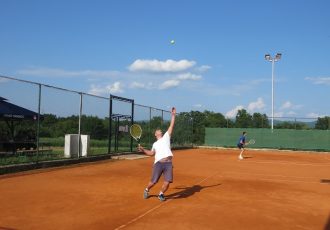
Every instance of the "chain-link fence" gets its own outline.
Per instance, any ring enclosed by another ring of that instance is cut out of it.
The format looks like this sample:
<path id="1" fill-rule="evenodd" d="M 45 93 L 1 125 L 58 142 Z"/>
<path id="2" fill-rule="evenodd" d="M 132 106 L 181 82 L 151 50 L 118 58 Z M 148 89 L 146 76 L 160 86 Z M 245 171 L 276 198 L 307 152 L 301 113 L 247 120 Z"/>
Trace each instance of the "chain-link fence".
<path id="1" fill-rule="evenodd" d="M 167 110 L 155 108 L 143 105 L 135 104 L 134 100 L 115 96 L 103 97 L 24 80 L 0 75 L 0 165 L 16 164 L 73 158 L 79 158 L 100 155 L 109 155 L 136 151 L 136 145 L 129 133 L 129 127 L 134 123 L 140 124 L 143 131 L 141 144 L 149 148 L 155 140 L 154 132 L 157 127 L 166 131 L 172 114 Z M 175 130 L 172 140 L 172 147 L 192 146 L 192 123 L 190 118 L 177 114 Z"/>

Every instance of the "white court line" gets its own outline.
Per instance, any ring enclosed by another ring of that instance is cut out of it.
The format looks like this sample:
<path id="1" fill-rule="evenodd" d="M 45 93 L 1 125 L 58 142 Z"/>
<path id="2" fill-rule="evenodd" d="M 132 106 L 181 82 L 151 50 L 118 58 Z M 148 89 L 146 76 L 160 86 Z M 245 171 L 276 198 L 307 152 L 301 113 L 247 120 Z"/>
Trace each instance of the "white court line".
<path id="1" fill-rule="evenodd" d="M 124 228 L 129 225 L 137 221 L 147 215 L 153 211 L 170 202 L 175 199 L 169 199 L 165 201 L 142 214 L 124 224 L 114 229 L 117 230 Z M 194 184 L 200 184 L 213 177 L 218 174 L 218 172 L 214 174 L 207 177 L 196 183 Z"/>
<path id="2" fill-rule="evenodd" d="M 285 161 L 253 161 L 246 159 L 244 160 L 238 160 L 241 162 L 248 163 L 252 163 L 269 164 L 284 164 L 291 165 L 308 166 L 314 166 L 318 167 L 321 166 L 325 166 L 329 167 L 330 165 L 330 164 L 326 163 L 300 163 Z"/>
<path id="3" fill-rule="evenodd" d="M 142 218 L 151 212 L 157 209 L 162 206 L 166 203 L 170 202 L 172 200 L 168 200 L 170 201 L 164 202 L 158 205 L 144 213 L 137 217 L 131 220 L 125 224 L 122 225 L 114 229 L 117 230 L 124 228 L 129 225 L 133 223 Z"/>
<path id="4" fill-rule="evenodd" d="M 314 179 L 318 180 L 319 178 L 314 177 L 298 176 L 292 176 L 277 174 L 272 174 L 256 173 L 246 173 L 229 171 L 227 172 L 222 173 L 224 174 L 228 173 L 231 174 L 240 174 L 247 175 L 260 176 L 258 175 L 262 176 L 279 177 L 295 178 L 300 179 Z"/>
<path id="5" fill-rule="evenodd" d="M 299 183 L 307 183 L 320 184 L 324 184 L 326 183 L 321 183 L 321 179 L 320 178 L 310 177 L 302 177 L 290 176 L 280 175 L 272 174 L 274 175 L 268 174 L 249 173 L 230 172 L 226 172 L 222 173 L 222 175 L 223 177 L 239 179 L 238 177 L 227 175 L 230 174 L 234 174 L 242 176 L 242 174 L 244 179 L 244 175 L 245 176 L 253 176 L 253 178 L 247 177 L 245 177 L 245 178 L 254 179 L 252 180 L 271 181 L 290 182 Z M 261 175 L 267 177 L 267 176 L 272 177 L 294 178 L 301 179 L 305 178 L 318 180 L 317 181 L 307 181 L 299 180 L 281 179 L 263 178 L 259 178 L 254 176 L 259 176 Z"/>

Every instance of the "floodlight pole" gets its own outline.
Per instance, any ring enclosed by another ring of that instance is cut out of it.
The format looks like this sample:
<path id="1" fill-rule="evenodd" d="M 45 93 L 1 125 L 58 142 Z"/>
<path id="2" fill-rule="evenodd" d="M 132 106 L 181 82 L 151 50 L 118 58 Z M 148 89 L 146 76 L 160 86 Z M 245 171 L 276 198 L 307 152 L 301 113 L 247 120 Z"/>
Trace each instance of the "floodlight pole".
<path id="1" fill-rule="evenodd" d="M 273 58 L 271 62 L 272 62 L 272 117 L 271 128 L 273 131 L 274 123 L 274 64 L 275 62 Z"/>
<path id="2" fill-rule="evenodd" d="M 282 55 L 281 53 L 277 53 L 275 57 L 273 58 L 268 54 L 265 55 L 265 59 L 268 61 L 272 62 L 272 114 L 271 125 L 271 129 L 273 132 L 274 124 L 274 74 L 275 62 L 281 59 L 281 55 Z"/>

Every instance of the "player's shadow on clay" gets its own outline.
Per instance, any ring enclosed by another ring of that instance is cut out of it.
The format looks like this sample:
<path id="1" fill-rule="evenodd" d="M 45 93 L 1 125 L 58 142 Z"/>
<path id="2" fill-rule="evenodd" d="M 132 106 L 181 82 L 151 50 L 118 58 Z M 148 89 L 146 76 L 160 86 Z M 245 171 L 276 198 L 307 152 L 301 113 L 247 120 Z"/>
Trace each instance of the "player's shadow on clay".
<path id="1" fill-rule="evenodd" d="M 328 220 L 324 228 L 324 230 L 329 230 L 330 228 L 330 216 L 329 214 Z"/>
<path id="2" fill-rule="evenodd" d="M 180 191 L 167 195 L 166 194 L 166 198 L 171 199 L 180 199 L 189 197 L 194 195 L 195 194 L 200 192 L 205 189 L 213 187 L 219 186 L 222 184 L 214 184 L 216 185 L 203 186 L 199 185 L 195 185 L 188 187 L 177 187 L 174 189 L 180 189 Z"/>
<path id="3" fill-rule="evenodd" d="M 0 226 L 0 230 L 17 230 L 13 228 L 4 227 Z"/>
<path id="4" fill-rule="evenodd" d="M 330 179 L 321 179 L 320 182 L 322 183 L 326 183 L 330 184 Z"/>

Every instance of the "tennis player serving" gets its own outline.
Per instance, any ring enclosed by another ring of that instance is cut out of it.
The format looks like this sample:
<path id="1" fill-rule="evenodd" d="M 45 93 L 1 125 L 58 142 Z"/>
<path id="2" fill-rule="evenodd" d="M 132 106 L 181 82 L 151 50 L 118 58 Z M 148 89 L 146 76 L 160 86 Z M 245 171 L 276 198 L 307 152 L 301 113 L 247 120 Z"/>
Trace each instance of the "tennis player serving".
<path id="1" fill-rule="evenodd" d="M 173 106 L 171 113 L 171 121 L 167 131 L 163 136 L 161 129 L 156 129 L 154 134 L 157 142 L 154 142 L 151 150 L 147 150 L 141 146 L 138 147 L 139 151 L 147 155 L 151 156 L 155 156 L 152 174 L 151 179 L 144 191 L 143 196 L 146 200 L 149 196 L 150 189 L 158 182 L 161 175 L 163 174 L 164 178 L 164 181 L 158 196 L 159 201 L 165 201 L 164 193 L 168 190 L 169 186 L 173 181 L 173 169 L 172 160 L 173 154 L 171 150 L 170 140 L 174 127 L 176 112 L 176 110 Z"/>

